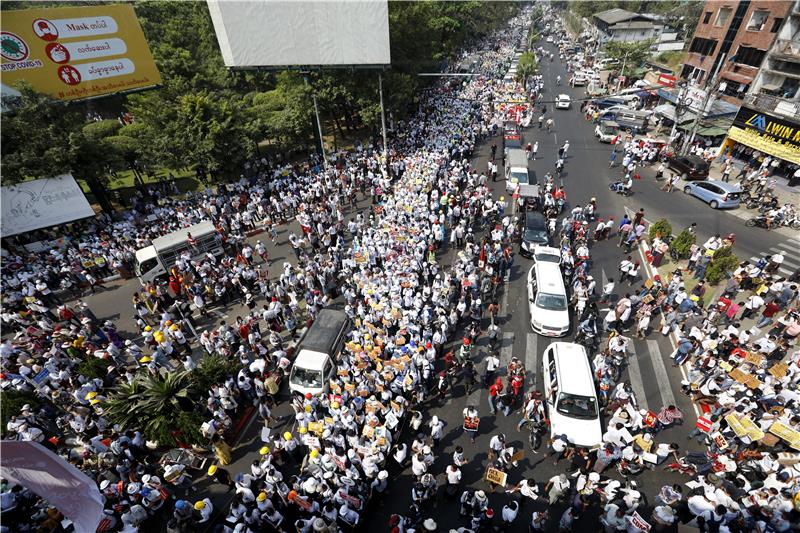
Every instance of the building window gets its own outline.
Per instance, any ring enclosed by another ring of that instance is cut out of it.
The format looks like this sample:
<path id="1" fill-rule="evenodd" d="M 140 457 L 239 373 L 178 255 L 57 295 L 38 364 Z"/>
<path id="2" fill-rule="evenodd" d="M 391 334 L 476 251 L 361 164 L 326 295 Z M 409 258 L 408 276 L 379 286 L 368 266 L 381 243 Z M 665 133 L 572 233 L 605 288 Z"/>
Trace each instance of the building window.
<path id="1" fill-rule="evenodd" d="M 735 63 L 742 64 L 754 67 L 759 67 L 766 53 L 765 51 L 741 45 L 740 45 L 735 55 Z"/>
<path id="2" fill-rule="evenodd" d="M 730 17 L 732 12 L 732 8 L 726 8 L 724 7 L 719 9 L 714 25 L 718 27 L 722 27 L 726 25 Z"/>
<path id="3" fill-rule="evenodd" d="M 756 10 L 752 15 L 750 20 L 746 28 L 747 31 L 762 31 L 766 24 L 769 14 L 769 10 Z"/>
<path id="4" fill-rule="evenodd" d="M 710 21 L 712 14 L 712 12 L 710 11 L 706 11 L 704 15 L 703 24 L 708 24 Z"/>
<path id="5" fill-rule="evenodd" d="M 732 81 L 726 81 L 724 87 L 721 92 L 726 95 L 740 99 L 746 94 L 749 84 L 742 84 Z"/>
<path id="6" fill-rule="evenodd" d="M 772 33 L 777 33 L 779 30 L 784 19 L 782 18 L 775 18 L 773 21 L 772 27 L 770 31 Z"/>
<path id="7" fill-rule="evenodd" d="M 700 37 L 695 37 L 692 41 L 688 52 L 700 54 L 700 55 L 707 56 L 713 55 L 716 48 L 717 42 L 716 40 L 702 38 Z"/>

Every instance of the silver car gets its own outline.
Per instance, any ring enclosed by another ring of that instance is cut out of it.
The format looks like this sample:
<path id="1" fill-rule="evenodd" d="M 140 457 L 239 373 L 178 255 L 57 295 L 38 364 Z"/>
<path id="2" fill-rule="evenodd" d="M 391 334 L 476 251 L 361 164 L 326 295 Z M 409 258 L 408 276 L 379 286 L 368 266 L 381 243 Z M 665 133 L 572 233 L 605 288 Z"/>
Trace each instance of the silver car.
<path id="1" fill-rule="evenodd" d="M 737 208 L 740 204 L 740 197 L 742 190 L 736 185 L 726 182 L 714 180 L 705 181 L 687 182 L 683 189 L 685 193 L 699 198 L 709 204 L 713 209 L 726 208 Z"/>

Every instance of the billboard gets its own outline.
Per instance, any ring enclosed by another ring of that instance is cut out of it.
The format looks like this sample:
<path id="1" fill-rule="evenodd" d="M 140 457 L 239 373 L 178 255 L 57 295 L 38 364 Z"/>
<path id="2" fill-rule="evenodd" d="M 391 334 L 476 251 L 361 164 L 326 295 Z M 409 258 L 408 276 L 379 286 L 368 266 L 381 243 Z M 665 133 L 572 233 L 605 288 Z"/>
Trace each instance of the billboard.
<path id="1" fill-rule="evenodd" d="M 48 8 L 4 11 L 0 24 L 2 45 L 2 83 L 9 86 L 23 79 L 37 91 L 62 100 L 76 100 L 152 87 L 162 82 L 132 5 L 99 5 L 87 7 Z"/>
<path id="2" fill-rule="evenodd" d="M 1 206 L 0 217 L 0 232 L 5 237 L 47 227 L 65 223 L 95 215 L 81 188 L 70 174 L 64 174 L 54 178 L 40 179 L 2 187 L 0 202 Z"/>
<path id="3" fill-rule="evenodd" d="M 800 124 L 764 113 L 748 107 L 742 106 L 736 116 L 728 135 L 731 139 L 765 153 L 796 164 L 800 164 Z"/>
<path id="4" fill-rule="evenodd" d="M 390 64 L 388 5 L 387 0 L 323 0 L 301 1 L 273 0 L 207 0 L 211 16 L 226 66 L 246 68 L 265 67 L 371 65 L 386 65 Z"/>

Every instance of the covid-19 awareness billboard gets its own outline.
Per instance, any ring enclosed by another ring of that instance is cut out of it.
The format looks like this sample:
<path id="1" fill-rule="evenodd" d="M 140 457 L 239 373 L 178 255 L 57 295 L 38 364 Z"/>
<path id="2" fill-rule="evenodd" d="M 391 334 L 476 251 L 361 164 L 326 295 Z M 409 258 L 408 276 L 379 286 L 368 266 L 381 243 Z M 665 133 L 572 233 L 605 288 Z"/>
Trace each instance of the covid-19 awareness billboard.
<path id="1" fill-rule="evenodd" d="M 48 8 L 4 11 L 0 24 L 1 28 L 2 84 L 11 86 L 20 81 L 25 81 L 37 91 L 62 100 L 76 100 L 132 91 L 158 85 L 162 82 L 132 5 L 98 5 L 85 7 Z"/>

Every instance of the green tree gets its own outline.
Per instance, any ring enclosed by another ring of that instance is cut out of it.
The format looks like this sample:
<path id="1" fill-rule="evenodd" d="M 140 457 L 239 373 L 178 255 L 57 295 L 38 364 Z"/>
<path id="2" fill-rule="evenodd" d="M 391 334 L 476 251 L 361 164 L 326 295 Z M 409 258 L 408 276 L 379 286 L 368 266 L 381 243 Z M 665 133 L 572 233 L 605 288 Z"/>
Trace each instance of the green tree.
<path id="1" fill-rule="evenodd" d="M 532 52 L 524 52 L 520 57 L 518 62 L 517 77 L 524 87 L 528 79 L 535 74 L 538 68 L 538 65 L 536 61 L 535 56 Z"/>
<path id="2" fill-rule="evenodd" d="M 176 441 L 172 432 L 177 429 L 174 423 L 182 416 L 185 421 L 188 413 L 192 413 L 199 397 L 195 392 L 188 372 L 169 372 L 164 375 L 140 375 L 130 384 L 125 383 L 117 386 L 110 396 L 106 408 L 106 414 L 109 419 L 125 428 L 140 427 L 148 439 L 157 441 L 161 445 L 174 445 Z M 199 433 L 199 422 L 195 432 L 188 432 L 182 428 L 184 434 L 181 439 L 190 444 L 196 444 L 203 441 L 196 440 Z M 195 440 L 189 441 L 185 440 L 187 433 L 195 435 Z M 187 417 L 196 421 L 201 420 L 199 416 Z"/>
<path id="3" fill-rule="evenodd" d="M 671 225 L 667 219 L 661 219 L 652 224 L 649 228 L 649 236 L 651 240 L 657 237 L 664 238 L 668 238 L 672 233 L 672 229 Z"/>
<path id="4" fill-rule="evenodd" d="M 21 96 L 3 98 L 4 114 L 0 137 L 3 153 L 2 170 L 5 183 L 15 183 L 31 179 L 49 178 L 69 172 L 77 179 L 84 180 L 105 212 L 114 212 L 106 195 L 105 184 L 107 180 L 106 169 L 116 161 L 116 156 L 108 150 L 103 142 L 94 142 L 94 131 L 91 127 L 87 132 L 82 129 L 87 125 L 79 108 L 35 92 L 29 85 L 22 83 L 17 86 Z"/>
<path id="5" fill-rule="evenodd" d="M 705 279 L 712 285 L 716 285 L 721 281 L 727 278 L 732 271 L 737 268 L 740 263 L 740 259 L 733 253 L 731 246 L 725 246 L 716 250 L 712 258 L 711 262 L 706 271 Z"/>
<path id="6" fill-rule="evenodd" d="M 690 250 L 696 241 L 696 235 L 687 228 L 683 230 L 671 241 L 670 246 L 673 251 L 677 254 L 679 258 L 688 258 L 690 254 Z"/>
<path id="7" fill-rule="evenodd" d="M 635 42 L 614 41 L 610 41 L 604 45 L 603 49 L 607 57 L 613 58 L 618 61 L 619 74 L 625 76 L 641 66 L 644 61 L 650 57 L 651 53 L 652 40 Z"/>

